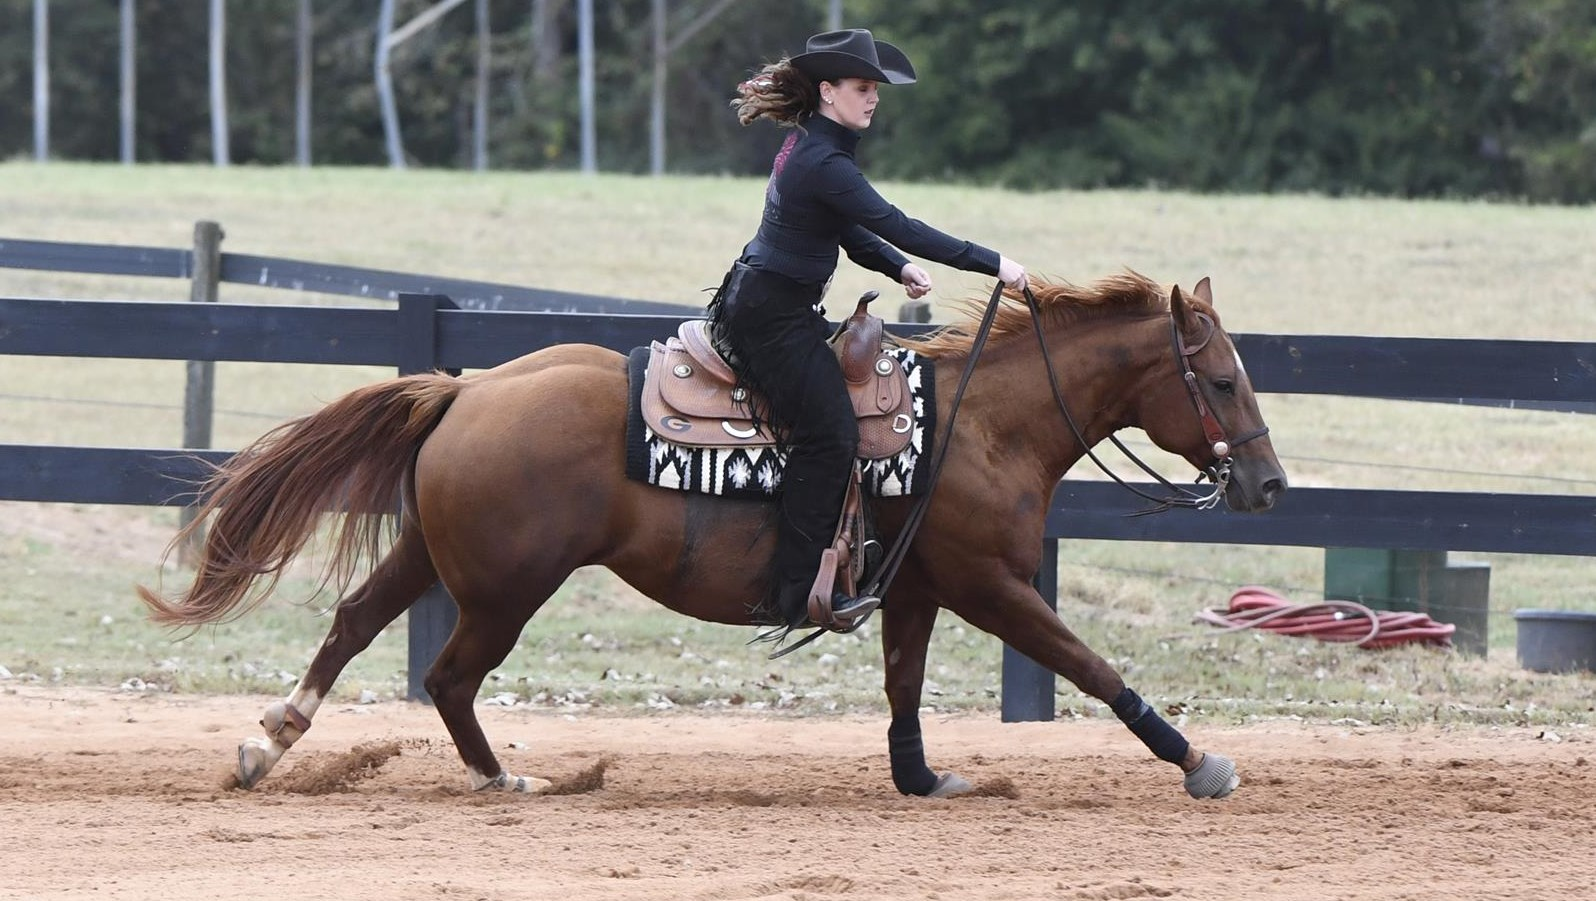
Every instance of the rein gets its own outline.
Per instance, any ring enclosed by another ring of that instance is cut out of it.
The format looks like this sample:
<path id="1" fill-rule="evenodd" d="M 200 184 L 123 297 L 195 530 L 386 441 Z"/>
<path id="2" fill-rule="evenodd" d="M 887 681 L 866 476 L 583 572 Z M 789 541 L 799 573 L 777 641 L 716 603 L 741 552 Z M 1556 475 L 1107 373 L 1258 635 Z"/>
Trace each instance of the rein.
<path id="1" fill-rule="evenodd" d="M 1172 308 L 1170 315 L 1171 347 L 1215 462 L 1202 472 L 1215 485 L 1211 492 L 1201 495 L 1167 481 L 1113 435 L 1108 437 L 1126 458 L 1175 494 L 1158 498 L 1123 480 L 1103 463 L 1093 450 L 1065 403 L 1044 337 L 1039 307 L 1028 285 L 1023 292 L 1031 315 L 1054 402 L 1088 457 L 1104 473 L 1125 489 L 1154 504 L 1151 508 L 1126 515 L 1137 516 L 1163 512 L 1179 507 L 1207 510 L 1217 505 L 1228 488 L 1233 449 L 1269 433 L 1266 425 L 1231 442 L 1200 391 L 1189 358 L 1207 346 L 1217 327 L 1212 319 L 1199 311 L 1198 318 L 1208 326 L 1205 336 L 1194 346 L 1187 346 L 1181 338 Z M 948 417 L 928 477 L 927 490 L 916 502 L 872 582 L 862 590 L 881 598 L 894 578 L 923 519 L 940 476 L 962 398 L 996 316 L 1004 287 L 1001 281 L 996 284 L 970 348 L 969 357 L 950 405 Z"/>
<path id="2" fill-rule="evenodd" d="M 949 413 L 929 472 L 926 490 L 915 503 L 896 539 L 884 558 L 874 580 L 863 589 L 865 593 L 884 598 L 886 590 L 894 578 L 925 515 L 939 479 L 952 436 L 958 410 L 980 354 L 989 336 L 1001 300 L 1003 283 L 998 281 L 971 344 L 968 360 L 950 404 Z"/>

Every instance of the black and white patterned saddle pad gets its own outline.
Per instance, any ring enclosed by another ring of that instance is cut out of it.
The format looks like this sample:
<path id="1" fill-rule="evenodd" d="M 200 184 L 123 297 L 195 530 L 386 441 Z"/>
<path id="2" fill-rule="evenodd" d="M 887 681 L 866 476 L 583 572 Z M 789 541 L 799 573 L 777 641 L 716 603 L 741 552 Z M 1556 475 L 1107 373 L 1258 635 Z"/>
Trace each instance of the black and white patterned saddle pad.
<path id="1" fill-rule="evenodd" d="M 640 397 L 650 352 L 646 346 L 634 349 L 628 358 L 629 384 L 626 475 L 631 479 L 669 489 L 747 499 L 769 499 L 779 493 L 785 458 L 772 447 L 698 447 L 672 443 L 652 431 L 642 419 Z M 933 361 L 904 348 L 886 349 L 904 368 L 912 398 L 914 421 L 909 445 L 896 456 L 879 460 L 863 460 L 863 490 L 871 497 L 909 496 L 923 492 L 930 468 L 936 406 Z"/>

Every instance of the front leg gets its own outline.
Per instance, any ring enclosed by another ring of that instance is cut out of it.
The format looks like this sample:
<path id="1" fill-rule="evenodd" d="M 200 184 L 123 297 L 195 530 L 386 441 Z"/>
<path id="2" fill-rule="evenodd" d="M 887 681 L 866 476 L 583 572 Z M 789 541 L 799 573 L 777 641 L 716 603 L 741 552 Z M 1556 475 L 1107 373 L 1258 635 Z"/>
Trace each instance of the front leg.
<path id="1" fill-rule="evenodd" d="M 921 593 L 895 592 L 894 603 L 882 608 L 882 634 L 885 665 L 885 688 L 892 716 L 888 734 L 891 769 L 894 784 L 902 794 L 929 797 L 952 797 L 971 791 L 972 785 L 954 773 L 935 774 L 926 763 L 918 712 L 923 684 L 928 645 L 939 607 Z"/>
<path id="2" fill-rule="evenodd" d="M 1201 752 L 1128 686 L 1114 669 L 1068 629 L 1030 583 L 1009 573 L 989 572 L 985 592 L 959 595 L 961 605 L 949 607 L 973 625 L 999 638 L 1019 652 L 1065 678 L 1085 692 L 1108 705 L 1127 727 L 1159 758 L 1182 768 L 1186 791 L 1196 798 L 1219 798 L 1228 795 L 1239 783 L 1233 762 L 1222 755 Z"/>

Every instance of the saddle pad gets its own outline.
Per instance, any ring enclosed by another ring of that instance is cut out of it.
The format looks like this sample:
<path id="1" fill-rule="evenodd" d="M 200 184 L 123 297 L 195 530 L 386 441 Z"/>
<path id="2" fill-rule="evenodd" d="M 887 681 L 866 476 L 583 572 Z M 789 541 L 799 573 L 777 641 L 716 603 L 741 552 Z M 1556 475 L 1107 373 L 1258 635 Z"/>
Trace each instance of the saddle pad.
<path id="1" fill-rule="evenodd" d="M 696 447 L 672 443 L 652 431 L 644 421 L 641 408 L 641 393 L 651 349 L 639 346 L 628 357 L 629 382 L 626 445 L 626 477 L 667 489 L 746 499 L 771 499 L 779 492 L 785 456 L 772 447 Z M 922 492 L 929 474 L 935 425 L 934 361 L 902 348 L 890 348 L 886 351 L 900 363 L 907 376 L 915 418 L 910 442 L 898 455 L 878 460 L 862 460 L 864 493 L 872 497 L 912 496 Z"/>

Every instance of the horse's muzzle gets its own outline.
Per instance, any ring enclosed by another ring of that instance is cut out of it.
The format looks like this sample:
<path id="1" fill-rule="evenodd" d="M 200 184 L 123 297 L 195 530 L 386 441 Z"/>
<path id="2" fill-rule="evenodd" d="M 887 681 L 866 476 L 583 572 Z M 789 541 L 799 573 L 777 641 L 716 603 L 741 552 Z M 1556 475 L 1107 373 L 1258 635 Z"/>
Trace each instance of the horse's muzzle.
<path id="1" fill-rule="evenodd" d="M 1252 473 L 1250 467 L 1238 464 L 1232 469 L 1229 487 L 1225 495 L 1228 507 L 1234 512 L 1261 513 L 1272 509 L 1278 497 L 1288 489 L 1288 482 L 1285 474 L 1276 467 L 1266 467 L 1267 471 Z"/>

